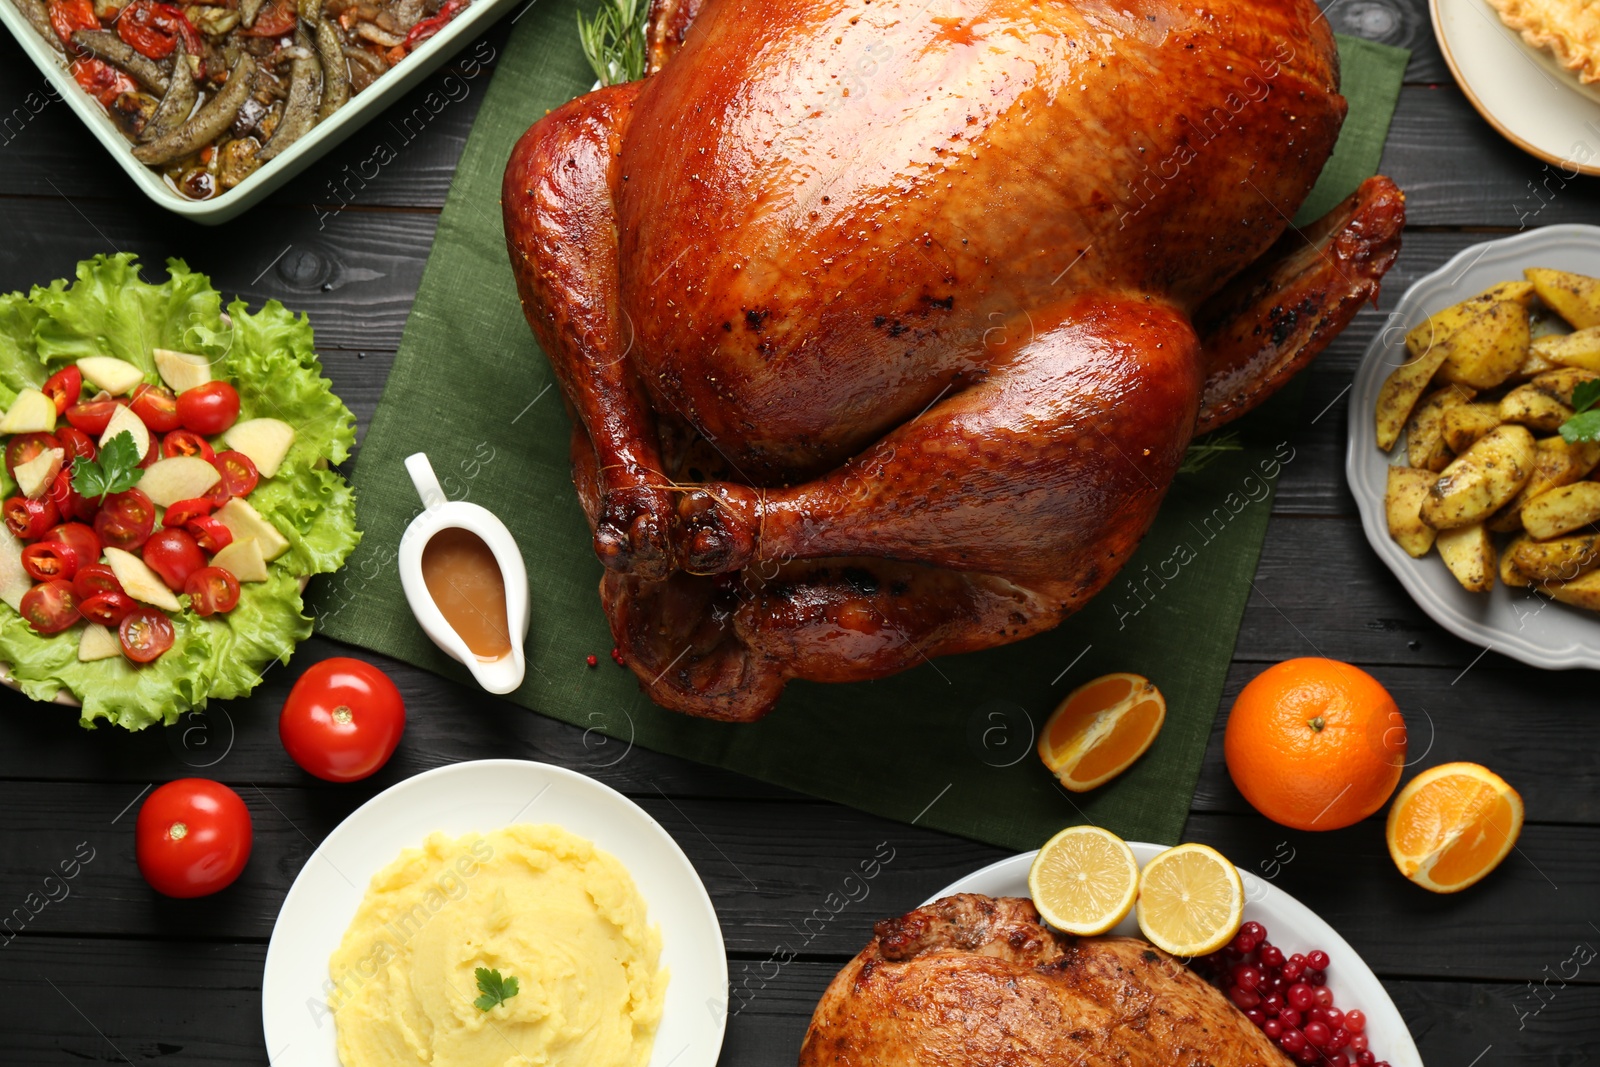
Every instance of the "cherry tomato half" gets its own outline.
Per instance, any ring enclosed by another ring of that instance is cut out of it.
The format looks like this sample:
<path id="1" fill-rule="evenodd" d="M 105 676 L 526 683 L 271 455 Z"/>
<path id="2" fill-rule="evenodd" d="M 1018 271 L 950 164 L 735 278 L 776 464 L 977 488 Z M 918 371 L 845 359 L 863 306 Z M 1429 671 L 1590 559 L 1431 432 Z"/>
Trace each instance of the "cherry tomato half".
<path id="1" fill-rule="evenodd" d="M 215 454 L 214 449 L 204 437 L 189 430 L 177 429 L 165 434 L 161 443 L 161 454 L 163 458 L 182 456 L 192 456 L 211 461 Z"/>
<path id="2" fill-rule="evenodd" d="M 202 516 L 191 520 L 185 524 L 185 529 L 191 534 L 202 549 L 208 553 L 216 553 L 227 547 L 234 539 L 231 529 L 215 518 L 208 516 Z"/>
<path id="3" fill-rule="evenodd" d="M 0 505 L 7 528 L 18 538 L 24 540 L 36 540 L 59 522 L 60 516 L 58 506 L 48 498 L 35 500 L 20 496 L 13 496 Z"/>
<path id="4" fill-rule="evenodd" d="M 231 427 L 238 418 L 240 407 L 239 395 L 232 385 L 223 381 L 213 381 L 186 390 L 177 396 L 176 409 L 182 425 L 193 432 L 207 436 L 219 434 Z"/>
<path id="5" fill-rule="evenodd" d="M 32 432 L 14 435 L 5 446 L 4 461 L 7 472 L 14 480 L 16 467 L 33 459 L 49 449 L 62 447 L 61 441 L 53 434 L 42 432 Z"/>
<path id="6" fill-rule="evenodd" d="M 19 612 L 35 631 L 41 634 L 53 634 L 65 629 L 78 621 L 77 600 L 72 583 L 64 580 L 52 580 L 35 585 L 26 592 L 21 599 Z"/>
<path id="7" fill-rule="evenodd" d="M 101 27 L 92 0 L 49 0 L 48 9 L 51 26 L 72 54 L 78 54 L 79 48 L 72 40 L 72 33 L 82 30 L 96 30 Z"/>
<path id="8" fill-rule="evenodd" d="M 208 516 L 211 511 L 216 505 L 214 501 L 204 498 L 191 498 L 175 502 L 166 509 L 163 519 L 163 525 L 173 528 L 181 528 L 194 519 Z"/>
<path id="9" fill-rule="evenodd" d="M 104 545 L 130 551 L 144 544 L 150 536 L 155 523 L 155 505 L 144 492 L 135 487 L 128 490 L 105 497 L 94 519 L 94 529 Z"/>
<path id="10" fill-rule="evenodd" d="M 73 582 L 76 595 L 81 600 L 87 600 L 101 593 L 113 593 L 122 594 L 124 591 L 111 568 L 107 565 L 98 563 L 90 563 L 79 568 Z"/>
<path id="11" fill-rule="evenodd" d="M 110 107 L 124 93 L 137 91 L 139 87 L 129 76 L 114 66 L 97 58 L 85 56 L 74 59 L 68 67 L 78 84 L 105 106 Z"/>
<path id="12" fill-rule="evenodd" d="M 142 559 L 175 592 L 182 592 L 190 575 L 206 565 L 205 557 L 191 534 L 181 529 L 165 528 L 152 534 L 143 545 Z"/>
<path id="13" fill-rule="evenodd" d="M 68 408 L 78 403 L 82 388 L 83 378 L 78 366 L 72 365 L 63 368 L 49 377 L 41 388 L 42 392 L 53 400 L 57 415 L 63 415 Z"/>
<path id="14" fill-rule="evenodd" d="M 52 528 L 43 536 L 42 541 L 64 543 L 72 547 L 78 556 L 80 566 L 97 562 L 101 554 L 101 542 L 90 526 L 80 522 L 66 522 Z"/>
<path id="15" fill-rule="evenodd" d="M 273 0 L 270 4 L 260 11 L 254 23 L 250 28 L 239 31 L 242 36 L 268 37 L 278 37 L 290 32 L 296 27 L 297 11 L 297 0 Z"/>
<path id="16" fill-rule="evenodd" d="M 128 614 L 119 625 L 119 636 L 125 656 L 136 663 L 148 663 L 158 658 L 172 646 L 175 636 L 173 625 L 165 613 L 158 610 L 141 608 Z"/>
<path id="17" fill-rule="evenodd" d="M 131 409 L 145 424 L 150 431 L 161 435 L 177 429 L 180 424 L 178 415 L 176 397 L 170 390 L 160 386 L 141 385 L 135 389 L 130 404 Z"/>
<path id="18" fill-rule="evenodd" d="M 130 614 L 137 609 L 137 604 L 125 594 L 116 592 L 101 592 L 78 602 L 78 611 L 88 620 L 110 627 L 117 627 Z"/>
<path id="19" fill-rule="evenodd" d="M 79 403 L 68 408 L 64 415 L 72 426 L 97 440 L 104 432 L 116 408 L 127 404 L 124 399 L 114 398 L 101 394 L 95 399 Z"/>
<path id="20" fill-rule="evenodd" d="M 48 582 L 54 580 L 71 581 L 83 560 L 79 550 L 70 544 L 42 541 L 26 545 L 21 552 L 21 563 L 27 574 L 37 582 Z"/>
<path id="21" fill-rule="evenodd" d="M 122 40 L 138 51 L 152 59 L 162 60 L 172 53 L 179 37 L 183 37 L 189 56 L 202 55 L 199 34 L 180 10 L 167 4 L 155 3 L 150 0 L 135 0 L 122 11 L 116 22 L 116 28 Z"/>
<path id="22" fill-rule="evenodd" d="M 56 436 L 68 462 L 80 457 L 92 460 L 97 457 L 98 449 L 94 439 L 74 426 L 68 425 L 56 429 Z"/>
<path id="23" fill-rule="evenodd" d="M 72 467 L 63 467 L 47 492 L 48 499 L 55 504 L 62 518 L 69 521 L 80 520 L 88 523 L 93 520 L 97 511 L 97 505 L 77 492 L 72 482 Z"/>
<path id="24" fill-rule="evenodd" d="M 405 728 L 404 702 L 395 684 L 379 669 L 363 661 L 345 657 L 334 657 L 314 664 L 301 675 L 290 692 L 280 718 L 280 738 L 291 757 L 306 771 L 327 781 L 348 782 L 366 778 L 380 769 L 391 757 Z"/>
<path id="25" fill-rule="evenodd" d="M 239 583 L 232 573 L 224 568 L 207 566 L 194 571 L 189 577 L 183 590 L 191 599 L 191 608 L 202 617 L 230 611 L 237 605 L 240 594 Z"/>
<path id="26" fill-rule="evenodd" d="M 238 794 L 220 783 L 191 777 L 170 782 L 153 791 L 141 806 L 135 829 L 137 864 L 146 881 L 157 891 L 171 898 L 193 898 L 214 893 L 233 883 L 247 864 L 253 843 L 252 824 L 248 810 Z"/>

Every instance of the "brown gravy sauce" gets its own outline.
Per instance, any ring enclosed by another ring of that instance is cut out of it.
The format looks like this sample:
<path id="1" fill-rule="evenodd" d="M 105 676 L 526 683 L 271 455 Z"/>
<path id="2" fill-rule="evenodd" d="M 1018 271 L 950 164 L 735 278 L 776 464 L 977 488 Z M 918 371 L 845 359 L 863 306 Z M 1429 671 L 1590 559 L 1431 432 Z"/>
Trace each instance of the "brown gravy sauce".
<path id="1" fill-rule="evenodd" d="M 484 660 L 498 659 L 511 651 L 503 575 L 493 552 L 481 538 L 468 530 L 453 527 L 439 530 L 424 546 L 421 561 L 423 577 L 430 594 L 446 620 L 476 656 Z"/>

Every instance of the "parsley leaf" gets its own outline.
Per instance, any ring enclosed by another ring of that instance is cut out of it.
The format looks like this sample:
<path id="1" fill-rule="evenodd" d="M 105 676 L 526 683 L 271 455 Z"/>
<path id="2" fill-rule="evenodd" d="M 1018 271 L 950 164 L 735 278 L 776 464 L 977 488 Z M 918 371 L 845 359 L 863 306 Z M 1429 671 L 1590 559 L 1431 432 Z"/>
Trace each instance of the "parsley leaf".
<path id="1" fill-rule="evenodd" d="M 1575 414 L 1560 426 L 1560 434 L 1568 444 L 1600 440 L 1600 411 L 1591 410 L 1600 399 L 1600 378 L 1581 382 L 1574 388 L 1572 402 Z"/>
<path id="2" fill-rule="evenodd" d="M 475 970 L 477 984 L 482 994 L 474 1000 L 474 1004 L 481 1012 L 487 1012 L 519 993 L 519 980 L 515 977 L 503 978 L 498 970 L 492 970 L 480 967 Z"/>
<path id="3" fill-rule="evenodd" d="M 85 499 L 99 500 L 110 494 L 122 492 L 133 487 L 142 477 L 136 445 L 130 432 L 124 431 L 117 434 L 100 449 L 97 458 L 77 457 L 73 463 L 72 486 Z"/>

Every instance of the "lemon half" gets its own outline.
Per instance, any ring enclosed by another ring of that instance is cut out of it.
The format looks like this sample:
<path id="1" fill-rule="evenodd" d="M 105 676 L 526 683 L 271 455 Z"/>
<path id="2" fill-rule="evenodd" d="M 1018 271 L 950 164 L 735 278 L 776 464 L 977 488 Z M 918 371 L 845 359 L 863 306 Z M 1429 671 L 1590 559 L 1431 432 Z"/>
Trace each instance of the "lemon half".
<path id="1" fill-rule="evenodd" d="M 1188 843 L 1166 850 L 1147 862 L 1140 877 L 1137 912 L 1139 925 L 1148 940 L 1174 956 L 1191 957 L 1215 952 L 1229 942 L 1242 924 L 1244 901 L 1243 883 L 1234 865 L 1217 851 L 1205 845 Z"/>
<path id="2" fill-rule="evenodd" d="M 1086 825 L 1068 828 L 1055 835 L 1039 851 L 1030 869 L 1028 883 L 1033 902 L 1046 922 L 1058 930 L 1082 936 L 1101 935 L 1119 923 L 1132 910 L 1139 888 L 1139 868 L 1130 848 L 1121 838 L 1099 827 Z"/>

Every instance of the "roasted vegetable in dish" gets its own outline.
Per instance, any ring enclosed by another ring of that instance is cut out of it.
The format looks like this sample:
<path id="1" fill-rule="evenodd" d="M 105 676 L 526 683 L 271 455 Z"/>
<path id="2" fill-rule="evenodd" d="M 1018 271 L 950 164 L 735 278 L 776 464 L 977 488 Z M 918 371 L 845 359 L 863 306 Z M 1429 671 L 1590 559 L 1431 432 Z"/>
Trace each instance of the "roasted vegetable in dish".
<path id="1" fill-rule="evenodd" d="M 1508 587 L 1529 588 L 1564 603 L 1600 611 L 1600 315 L 1600 279 L 1534 267 L 1523 281 L 1506 282 L 1430 316 L 1406 335 L 1407 362 L 1392 372 L 1375 401 L 1378 447 L 1392 452 L 1403 439 L 1406 463 L 1390 466 L 1385 510 L 1390 536 L 1410 555 L 1420 558 L 1435 549 L 1463 588 L 1479 593 L 1492 590 L 1496 572 Z M 1512 535 L 1502 548 L 1495 535 Z"/>
<path id="2" fill-rule="evenodd" d="M 225 0 L 171 4 L 148 0 L 13 0 L 38 32 L 67 58 L 73 77 L 102 104 L 134 146 L 135 157 L 160 171 L 174 191 L 189 199 L 208 199 L 236 186 L 264 163 L 276 157 L 432 36 L 470 4 L 470 0 Z"/>

